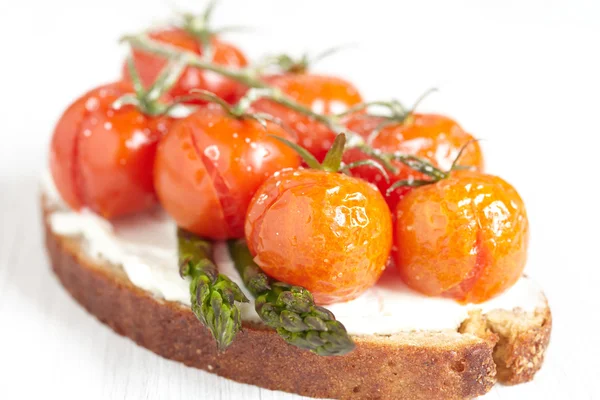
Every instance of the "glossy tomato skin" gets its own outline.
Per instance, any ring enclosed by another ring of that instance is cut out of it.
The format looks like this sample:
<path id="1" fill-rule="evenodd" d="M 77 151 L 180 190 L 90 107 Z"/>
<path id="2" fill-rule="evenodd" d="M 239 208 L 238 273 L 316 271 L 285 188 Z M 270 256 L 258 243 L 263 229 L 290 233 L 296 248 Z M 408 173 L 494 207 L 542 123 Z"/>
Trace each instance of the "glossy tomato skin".
<path id="1" fill-rule="evenodd" d="M 319 113 L 328 115 L 342 112 L 352 106 L 362 102 L 362 97 L 356 88 L 350 83 L 339 78 L 305 73 L 291 73 L 266 77 L 265 81 L 271 85 L 280 89 L 291 98 Z M 260 100 L 253 105 L 256 110 L 270 114 L 280 119 L 297 134 L 297 142 L 311 152 L 317 159 L 322 160 L 335 139 L 335 134 L 325 126 L 311 118 L 283 106 L 267 100 Z"/>
<path id="2" fill-rule="evenodd" d="M 264 272 L 276 279 L 291 284 L 302 286 L 310 290 L 319 305 L 352 300 L 376 283 L 384 269 L 390 251 L 392 239 L 392 229 L 390 212 L 382 196 L 373 186 L 362 180 L 349 177 L 345 175 L 314 170 L 284 170 L 268 179 L 255 194 L 248 210 L 245 228 L 247 242 L 256 262 Z"/>
<path id="3" fill-rule="evenodd" d="M 407 121 L 385 127 L 375 138 L 372 142 L 372 146 L 385 152 L 400 152 L 406 154 L 414 155 L 429 161 L 439 168 L 445 171 L 449 169 L 458 155 L 462 147 L 471 142 L 465 149 L 459 161 L 459 165 L 472 166 L 474 170 L 482 171 L 484 167 L 483 156 L 478 142 L 457 123 L 453 120 L 445 116 L 434 114 L 420 114 L 416 113 L 408 117 Z M 384 194 L 395 181 L 410 179 L 425 179 L 427 177 L 398 162 L 394 164 L 400 169 L 397 175 L 391 177 L 390 182 L 386 182 L 377 170 L 367 167 L 359 167 L 352 173 L 377 185 Z M 349 118 L 345 123 L 348 128 L 367 139 L 383 120 L 377 117 L 358 116 L 353 118 Z M 410 188 L 402 187 L 391 193 L 386 199 L 393 210 L 401 197 L 410 191 Z M 367 156 L 357 150 L 350 150 L 345 156 L 345 162 L 350 162 L 363 159 Z"/>
<path id="4" fill-rule="evenodd" d="M 209 105 L 175 124 L 170 131 L 160 142 L 155 165 L 155 185 L 160 202 L 180 226 L 201 236 L 213 239 L 243 238 L 246 211 L 251 198 L 259 186 L 269 177 L 282 168 L 294 168 L 299 166 L 301 160 L 292 149 L 269 135 L 275 135 L 291 139 L 285 131 L 276 124 L 267 123 L 266 131 L 258 122 L 248 119 L 236 119 L 228 115 L 217 106 Z"/>
<path id="5" fill-rule="evenodd" d="M 157 203 L 153 183 L 152 171 L 157 142 L 173 121 L 167 117 L 149 118 L 133 106 L 125 106 L 118 110 L 112 108 L 113 102 L 124 94 L 133 93 L 133 88 L 127 82 L 118 82 L 99 87 L 90 91 L 74 102 L 64 113 L 57 124 L 51 141 L 50 168 L 56 187 L 66 203 L 74 209 L 88 208 L 106 218 L 115 218 L 145 210 Z"/>
<path id="6" fill-rule="evenodd" d="M 529 230 L 528 221 L 524 203 L 515 189 L 500 178 L 472 171 L 457 171 L 449 178 L 434 184 L 414 189 L 399 202 L 396 212 L 397 218 L 395 225 L 395 261 L 403 280 L 411 287 L 427 295 L 451 297 L 465 303 L 481 303 L 507 290 L 521 277 L 526 262 Z"/>
<path id="7" fill-rule="evenodd" d="M 204 89 L 216 94 L 230 103 L 236 102 L 243 94 L 245 90 L 244 86 L 232 80 L 215 73 L 188 66 L 170 92 L 173 97 L 189 94 L 191 89 Z M 149 33 L 150 38 L 199 55 L 202 55 L 202 47 L 198 40 L 182 29 L 174 28 Z M 166 59 L 140 50 L 134 50 L 133 53 L 135 66 L 145 86 L 150 87 L 167 63 Z M 219 65 L 235 68 L 240 68 L 246 66 L 248 62 L 244 54 L 236 47 L 213 36 L 212 40 L 213 52 L 213 62 Z M 126 62 L 123 67 L 123 75 L 125 80 L 131 80 Z M 202 103 L 200 100 L 194 103 Z"/>

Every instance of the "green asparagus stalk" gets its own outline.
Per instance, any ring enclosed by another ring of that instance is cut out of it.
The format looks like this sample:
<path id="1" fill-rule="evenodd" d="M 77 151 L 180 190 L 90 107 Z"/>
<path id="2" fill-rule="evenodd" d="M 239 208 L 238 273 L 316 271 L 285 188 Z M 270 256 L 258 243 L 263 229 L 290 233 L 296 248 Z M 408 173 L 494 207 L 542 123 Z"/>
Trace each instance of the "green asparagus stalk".
<path id="1" fill-rule="evenodd" d="M 327 356 L 334 355 L 343 355 L 354 349 L 355 345 L 348 335 L 345 328 L 340 322 L 336 321 L 334 315 L 328 310 L 315 304 L 311 293 L 304 288 L 274 281 L 261 271 L 255 262 L 244 240 L 233 240 L 228 242 L 229 252 L 245 285 L 255 298 L 255 307 L 259 316 L 265 324 L 275 329 L 280 336 L 289 343 L 300 348 L 309 350 L 319 355 Z"/>
<path id="2" fill-rule="evenodd" d="M 198 319 L 210 330 L 217 343 L 218 348 L 221 352 L 231 344 L 235 336 L 241 329 L 242 324 L 240 312 L 235 302 L 245 302 L 249 301 L 238 286 L 226 276 L 218 273 L 218 268 L 211 259 L 213 246 L 211 242 L 202 239 L 186 231 L 179 229 L 177 234 L 178 238 L 179 263 L 181 277 L 190 277 L 191 308 Z"/>

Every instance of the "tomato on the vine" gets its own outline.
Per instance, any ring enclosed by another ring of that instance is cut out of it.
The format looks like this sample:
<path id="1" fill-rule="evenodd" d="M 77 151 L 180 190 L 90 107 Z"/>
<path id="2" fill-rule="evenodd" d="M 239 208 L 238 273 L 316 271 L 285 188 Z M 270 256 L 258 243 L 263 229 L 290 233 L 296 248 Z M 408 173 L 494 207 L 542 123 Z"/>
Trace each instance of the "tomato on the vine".
<path id="1" fill-rule="evenodd" d="M 478 303 L 485 301 L 505 291 L 519 279 L 526 264 L 529 226 L 524 203 L 515 189 L 501 178 L 473 171 L 456 171 L 449 177 L 433 184 L 416 188 L 400 200 L 396 209 L 395 242 L 397 249 L 395 253 L 396 265 L 404 281 L 412 288 L 427 295 L 451 297 L 460 301 Z"/>
<path id="2" fill-rule="evenodd" d="M 50 165 L 52 176 L 58 190 L 65 202 L 74 209 L 88 208 L 106 218 L 115 218 L 144 210 L 156 204 L 152 172 L 157 143 L 159 139 L 168 129 L 172 121 L 170 117 L 151 117 L 146 115 L 133 105 L 126 105 L 118 109 L 113 109 L 113 103 L 122 96 L 134 92 L 133 87 L 124 81 L 97 87 L 75 101 L 64 113 L 57 124 L 51 142 Z"/>
<path id="3" fill-rule="evenodd" d="M 327 115 L 340 113 L 357 104 L 362 103 L 362 97 L 356 88 L 350 83 L 340 78 L 306 73 L 287 73 L 265 77 L 265 81 L 270 85 L 280 89 L 292 99 L 318 113 Z M 335 133 L 323 124 L 310 117 L 267 99 L 256 101 L 253 107 L 258 111 L 268 113 L 279 119 L 296 133 L 298 143 L 312 153 L 318 160 L 322 160 L 335 139 Z"/>
<path id="4" fill-rule="evenodd" d="M 344 133 L 336 137 L 322 164 L 300 146 L 293 143 L 286 143 L 297 150 L 312 169 L 283 170 L 270 177 L 256 192 L 248 209 L 245 226 L 245 234 L 249 250 L 255 257 L 255 261 L 264 272 L 280 281 L 304 287 L 312 293 L 317 303 L 324 304 L 347 301 L 357 297 L 376 282 L 385 268 L 392 244 L 392 230 L 391 215 L 383 197 L 374 186 L 365 181 L 339 173 L 346 140 Z"/>
<path id="5" fill-rule="evenodd" d="M 269 177 L 282 168 L 297 168 L 301 162 L 295 152 L 271 136 L 275 135 L 288 138 L 288 134 L 277 124 L 266 122 L 266 128 L 253 119 L 232 116 L 218 106 L 211 103 L 188 117 L 177 122 L 161 141 L 158 148 L 155 166 L 155 185 L 160 202 L 180 227 L 204 237 L 214 239 L 243 238 L 244 220 L 249 202 L 257 188 Z"/>
<path id="6" fill-rule="evenodd" d="M 462 148 L 466 146 L 458 161 L 458 165 L 471 167 L 475 170 L 482 171 L 484 164 L 482 152 L 478 142 L 457 123 L 453 120 L 442 115 L 413 113 L 409 115 L 404 121 L 385 125 L 379 132 L 371 137 L 373 133 L 385 120 L 379 117 L 370 117 L 363 115 L 348 118 L 345 124 L 349 129 L 361 135 L 366 140 L 370 139 L 372 147 L 387 153 L 398 152 L 416 156 L 429 161 L 435 166 L 443 170 L 451 168 Z M 398 173 L 392 176 L 388 183 L 378 171 L 368 167 L 360 167 L 353 170 L 353 174 L 374 183 L 385 194 L 390 186 L 396 181 L 412 179 L 427 179 L 424 175 L 408 167 L 397 160 L 395 164 L 398 169 Z M 410 191 L 410 187 L 400 187 L 385 197 L 393 210 L 401 197 Z M 366 158 L 365 154 L 355 149 L 346 153 L 345 162 L 352 162 Z"/>
<path id="7" fill-rule="evenodd" d="M 357 297 L 376 282 L 384 270 L 391 246 L 392 236 L 391 215 L 382 195 L 367 182 L 338 173 L 306 169 L 296 170 L 286 170 L 268 179 L 255 194 L 248 210 L 245 229 L 248 245 L 257 263 L 264 272 L 280 281 L 305 287 L 312 293 L 317 303 L 324 304 L 347 301 Z"/>
<path id="8" fill-rule="evenodd" d="M 245 90 L 243 85 L 233 80 L 213 72 L 193 67 L 188 67 L 171 90 L 170 94 L 174 97 L 186 95 L 193 89 L 203 89 L 211 92 L 231 103 L 237 101 L 243 94 Z M 203 47 L 200 40 L 181 28 L 170 28 L 149 33 L 151 39 L 173 46 L 181 50 L 189 51 L 199 55 L 203 55 Z M 248 62 L 242 51 L 233 45 L 223 41 L 213 35 L 210 40 L 212 48 L 212 62 L 218 65 L 234 68 L 240 68 L 246 66 Z M 146 52 L 135 48 L 133 52 L 135 66 L 145 86 L 149 86 L 157 77 L 168 61 L 163 57 Z M 123 67 L 123 75 L 125 80 L 131 80 L 126 63 Z"/>

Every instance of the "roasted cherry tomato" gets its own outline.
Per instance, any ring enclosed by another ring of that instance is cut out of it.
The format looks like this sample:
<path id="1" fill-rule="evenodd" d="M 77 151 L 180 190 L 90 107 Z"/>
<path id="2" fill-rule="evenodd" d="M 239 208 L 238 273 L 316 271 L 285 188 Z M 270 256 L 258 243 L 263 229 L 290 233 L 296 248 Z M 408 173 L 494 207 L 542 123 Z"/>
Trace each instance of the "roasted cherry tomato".
<path id="1" fill-rule="evenodd" d="M 248 210 L 245 231 L 249 248 L 262 270 L 274 278 L 287 283 L 302 286 L 311 291 L 317 303 L 326 304 L 350 300 L 358 296 L 377 281 L 384 269 L 390 251 L 392 239 L 391 215 L 383 197 L 373 186 L 362 180 L 337 173 L 306 169 L 281 171 L 266 181 L 255 194 Z"/>
<path id="2" fill-rule="evenodd" d="M 372 146 L 385 152 L 399 152 L 417 156 L 431 162 L 437 167 L 443 170 L 449 170 L 463 146 L 467 145 L 460 158 L 459 165 L 470 166 L 479 171 L 483 170 L 483 157 L 479 144 L 453 120 L 444 116 L 432 114 L 413 114 L 404 122 L 385 126 L 372 141 Z M 410 179 L 426 179 L 426 177 L 399 162 L 394 162 L 400 171 L 387 182 L 376 169 L 368 167 L 360 167 L 353 170 L 353 174 L 376 184 L 384 194 L 395 181 Z M 361 115 L 348 119 L 346 124 L 351 131 L 361 134 L 366 140 L 378 126 L 384 121 L 380 118 Z M 390 194 L 386 199 L 393 211 L 400 198 L 411 189 L 407 187 L 401 187 Z M 345 155 L 345 162 L 351 162 L 366 158 L 364 154 L 355 149 L 348 151 Z"/>
<path id="3" fill-rule="evenodd" d="M 215 73 L 192 67 L 188 67 L 169 93 L 174 97 L 188 94 L 193 89 L 203 89 L 212 92 L 231 103 L 237 101 L 244 93 L 244 86 L 232 80 Z M 173 28 L 150 33 L 149 37 L 157 41 L 171 45 L 180 49 L 190 51 L 199 55 L 202 55 L 202 46 L 199 40 L 182 29 Z M 167 62 L 165 58 L 135 49 L 133 55 L 136 68 L 144 85 L 148 87 L 154 82 Z M 236 47 L 213 36 L 211 40 L 213 51 L 213 63 L 234 68 L 239 68 L 247 65 L 247 61 L 243 53 Z M 126 80 L 130 80 L 128 68 L 126 63 L 123 68 L 123 75 Z"/>
<path id="4" fill-rule="evenodd" d="M 397 219 L 395 225 L 396 263 L 403 280 L 411 287 L 427 295 L 451 297 L 465 303 L 478 303 L 483 302 L 501 293 L 513 285 L 521 275 L 526 264 L 529 227 L 524 203 L 515 189 L 501 178 L 472 171 L 457 171 L 450 177 L 433 184 L 414 189 L 399 202 L 397 209 Z"/>
<path id="5" fill-rule="evenodd" d="M 249 202 L 257 188 L 269 177 L 282 168 L 299 167 L 300 160 L 294 151 L 269 135 L 276 135 L 291 139 L 281 127 L 269 121 L 265 128 L 255 121 L 250 119 L 232 117 L 217 106 L 209 105 L 175 124 L 161 141 L 158 148 L 155 169 L 155 185 L 160 202 L 180 227 L 207 238 L 222 239 L 244 237 L 244 220 Z"/>
<path id="6" fill-rule="evenodd" d="M 362 102 L 362 98 L 357 89 L 347 81 L 338 78 L 302 73 L 289 73 L 265 78 L 267 83 L 282 90 L 287 95 L 301 104 L 310 108 L 314 111 L 323 114 L 334 114 L 342 112 L 352 106 Z M 260 100 L 253 105 L 256 110 L 270 114 L 281 120 L 296 133 L 298 143 L 312 153 L 318 160 L 322 160 L 335 139 L 335 134 L 321 123 L 314 120 L 314 119 L 268 100 Z"/>
<path id="7" fill-rule="evenodd" d="M 131 84 L 124 82 L 118 82 L 99 87 L 87 93 L 73 103 L 61 117 L 55 129 L 51 144 L 50 165 L 53 178 L 57 188 L 64 200 L 74 209 L 87 207 L 106 218 L 113 218 L 137 212 L 148 208 L 156 203 L 152 172 L 157 142 L 170 126 L 172 120 L 167 117 L 149 117 L 140 112 L 136 107 L 128 105 L 116 110 L 112 108 L 113 102 L 126 93 L 134 93 Z"/>

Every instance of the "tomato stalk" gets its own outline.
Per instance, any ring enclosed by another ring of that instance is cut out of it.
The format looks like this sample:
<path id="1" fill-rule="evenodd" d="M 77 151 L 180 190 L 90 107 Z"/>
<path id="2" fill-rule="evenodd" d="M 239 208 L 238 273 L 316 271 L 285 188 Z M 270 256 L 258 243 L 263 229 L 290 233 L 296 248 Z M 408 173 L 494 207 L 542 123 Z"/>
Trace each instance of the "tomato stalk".
<path id="1" fill-rule="evenodd" d="M 409 114 L 409 117 L 413 115 L 416 109 L 423 101 L 426 98 L 433 93 L 438 91 L 438 89 L 434 87 L 427 90 L 419 96 L 415 102 L 410 110 Z"/>
<path id="2" fill-rule="evenodd" d="M 348 142 L 345 148 L 358 148 L 362 151 L 376 160 L 388 170 L 393 173 L 397 173 L 397 168 L 392 164 L 388 158 L 382 156 L 382 154 L 372 147 L 358 134 L 350 130 L 340 123 L 341 118 L 336 115 L 326 115 L 315 112 L 310 108 L 295 101 L 285 94 L 278 88 L 262 88 L 258 89 L 254 88 L 249 90 L 245 96 L 253 101 L 263 98 L 268 99 L 299 113 L 310 117 L 326 126 L 337 135 L 344 134 Z"/>
<path id="3" fill-rule="evenodd" d="M 127 59 L 127 64 L 132 83 L 134 89 L 134 93 L 125 95 L 116 100 L 113 104 L 113 108 L 118 109 L 125 105 L 133 105 L 146 115 L 151 116 L 158 116 L 168 114 L 172 109 L 174 104 L 164 104 L 159 100 L 165 93 L 169 91 L 178 80 L 186 66 L 184 60 L 180 57 L 173 58 L 163 69 L 152 85 L 147 90 L 144 86 L 136 69 L 132 56 L 130 54 Z"/>
<path id="4" fill-rule="evenodd" d="M 236 119 L 251 119 L 257 121 L 266 131 L 267 127 L 267 122 L 273 122 L 285 128 L 283 122 L 268 114 L 257 112 L 249 112 L 249 108 L 253 102 L 248 99 L 242 98 L 237 104 L 232 106 L 223 99 L 215 94 L 206 90 L 196 89 L 191 91 L 191 95 L 182 96 L 177 98 L 171 107 L 175 107 L 183 102 L 199 99 L 219 105 L 228 115 Z"/>
<path id="5" fill-rule="evenodd" d="M 351 107 L 345 111 L 336 115 L 339 118 L 348 116 L 367 109 L 371 107 L 377 107 L 375 106 L 383 107 L 389 110 L 391 116 L 381 116 L 387 118 L 394 118 L 398 119 L 403 117 L 409 112 L 399 101 L 395 100 L 390 101 L 378 101 L 364 102 Z"/>
<path id="6" fill-rule="evenodd" d="M 198 15 L 196 14 L 185 12 L 178 13 L 181 19 L 174 24 L 179 27 L 196 39 L 201 46 L 202 52 L 202 58 L 209 61 L 213 60 L 214 54 L 214 47 L 211 40 L 214 35 L 228 32 L 246 30 L 246 27 L 232 26 L 227 26 L 216 29 L 211 26 L 211 20 L 213 12 L 219 0 L 212 0 L 207 5 L 203 13 Z"/>
<path id="7" fill-rule="evenodd" d="M 304 73 L 316 63 L 350 46 L 351 45 L 342 45 L 329 48 L 313 56 L 307 53 L 303 54 L 300 58 L 296 59 L 287 54 L 281 54 L 267 57 L 258 63 L 258 65 L 254 68 L 256 73 L 262 74 L 269 70 L 270 67 L 276 67 L 278 73 Z"/>
<path id="8" fill-rule="evenodd" d="M 250 69 L 242 69 L 236 70 L 219 65 L 206 60 L 191 51 L 183 50 L 169 44 L 159 42 L 151 39 L 145 34 L 139 35 L 127 35 L 121 38 L 121 41 L 129 43 L 132 47 L 157 55 L 170 59 L 181 57 L 185 63 L 189 66 L 206 70 L 211 71 L 234 80 L 250 87 L 268 87 L 268 85 L 256 77 Z"/>
<path id="9" fill-rule="evenodd" d="M 201 15 L 197 15 L 190 13 L 181 13 L 182 22 L 181 24 L 183 29 L 190 35 L 198 40 L 202 47 L 202 57 L 206 60 L 210 61 L 213 59 L 214 49 L 211 42 L 211 38 L 214 33 L 210 27 L 210 20 L 214 9 L 218 1 L 214 0 L 209 2 L 205 10 Z"/>
<path id="10" fill-rule="evenodd" d="M 360 166 L 368 166 L 377 169 L 382 175 L 387 182 L 389 182 L 389 177 L 388 173 L 379 162 L 369 159 L 361 160 L 348 164 L 342 163 L 343 155 L 346 149 L 346 135 L 340 132 L 336 137 L 331 147 L 327 153 L 321 164 L 308 150 L 297 144 L 279 136 L 271 135 L 273 138 L 282 142 L 296 151 L 302 158 L 310 168 L 330 172 L 341 172 L 351 176 L 351 170 Z"/>
<path id="11" fill-rule="evenodd" d="M 389 156 L 393 159 L 399 161 L 413 169 L 426 175 L 432 179 L 425 180 L 418 180 L 414 179 L 402 180 L 396 182 L 388 188 L 386 194 L 389 195 L 396 189 L 403 186 L 416 187 L 422 186 L 435 183 L 450 176 L 452 172 L 464 168 L 463 166 L 458 165 L 458 162 L 466 148 L 471 144 L 478 140 L 476 139 L 469 141 L 460 149 L 451 166 L 446 172 L 436 167 L 431 163 L 418 157 L 399 153 L 393 153 Z"/>
<path id="12" fill-rule="evenodd" d="M 348 138 L 347 148 L 358 148 L 366 155 L 377 161 L 394 175 L 399 171 L 392 161 L 397 160 L 409 165 L 403 160 L 409 156 L 404 155 L 384 153 L 373 148 L 370 143 L 383 128 L 393 122 L 404 121 L 409 118 L 417 105 L 429 94 L 436 89 L 429 90 L 420 97 L 412 108 L 408 112 L 398 101 L 364 103 L 338 115 L 326 115 L 315 112 L 310 108 L 297 102 L 285 94 L 280 89 L 271 86 L 260 78 L 257 70 L 252 68 L 234 69 L 218 65 L 206 60 L 192 52 L 180 49 L 174 46 L 158 42 L 151 39 L 145 34 L 124 36 L 121 40 L 138 49 L 170 59 L 177 58 L 185 62 L 188 66 L 208 70 L 229 78 L 245 85 L 251 88 L 240 102 L 251 103 L 259 99 L 267 99 L 313 119 L 323 124 L 337 135 L 344 133 Z M 341 124 L 341 119 L 351 113 L 358 112 L 373 105 L 378 105 L 386 107 L 390 110 L 392 115 L 387 120 L 386 125 L 381 126 L 369 137 L 369 141 L 365 141 L 360 135 Z M 441 175 L 436 173 L 432 168 L 428 167 L 418 171 L 439 180 Z M 416 158 L 412 156 L 406 160 L 416 166 L 417 164 L 412 161 Z M 422 164 L 431 164 L 421 159 Z M 435 175 L 430 175 L 432 170 Z"/>
<path id="13" fill-rule="evenodd" d="M 345 133 L 349 136 L 348 147 L 360 147 L 363 152 L 381 163 L 392 173 L 396 173 L 397 169 L 388 159 L 380 157 L 380 154 L 370 147 L 360 135 L 351 131 L 342 125 L 338 116 L 332 115 L 328 116 L 315 112 L 310 108 L 296 102 L 277 88 L 271 86 L 259 78 L 256 70 L 250 68 L 238 69 L 233 69 L 221 66 L 206 60 L 192 52 L 179 49 L 171 45 L 158 42 L 151 39 L 145 34 L 124 36 L 121 40 L 128 43 L 135 48 L 170 59 L 179 58 L 189 66 L 214 72 L 243 84 L 251 88 L 247 96 L 254 99 L 265 98 L 298 112 L 322 123 L 335 133 Z M 265 89 L 255 92 L 251 89 Z"/>
<path id="14" fill-rule="evenodd" d="M 387 114 L 378 114 L 368 113 L 365 117 L 373 117 L 380 118 L 381 122 L 376 126 L 367 138 L 366 142 L 371 145 L 381 132 L 385 128 L 392 125 L 401 124 L 408 124 L 413 122 L 413 116 L 416 109 L 422 102 L 427 97 L 438 90 L 437 88 L 430 88 L 418 97 L 411 108 L 407 109 L 404 105 L 397 100 L 365 102 L 358 104 L 337 115 L 338 118 L 348 116 L 368 109 L 374 107 L 381 107 L 387 109 Z"/>

